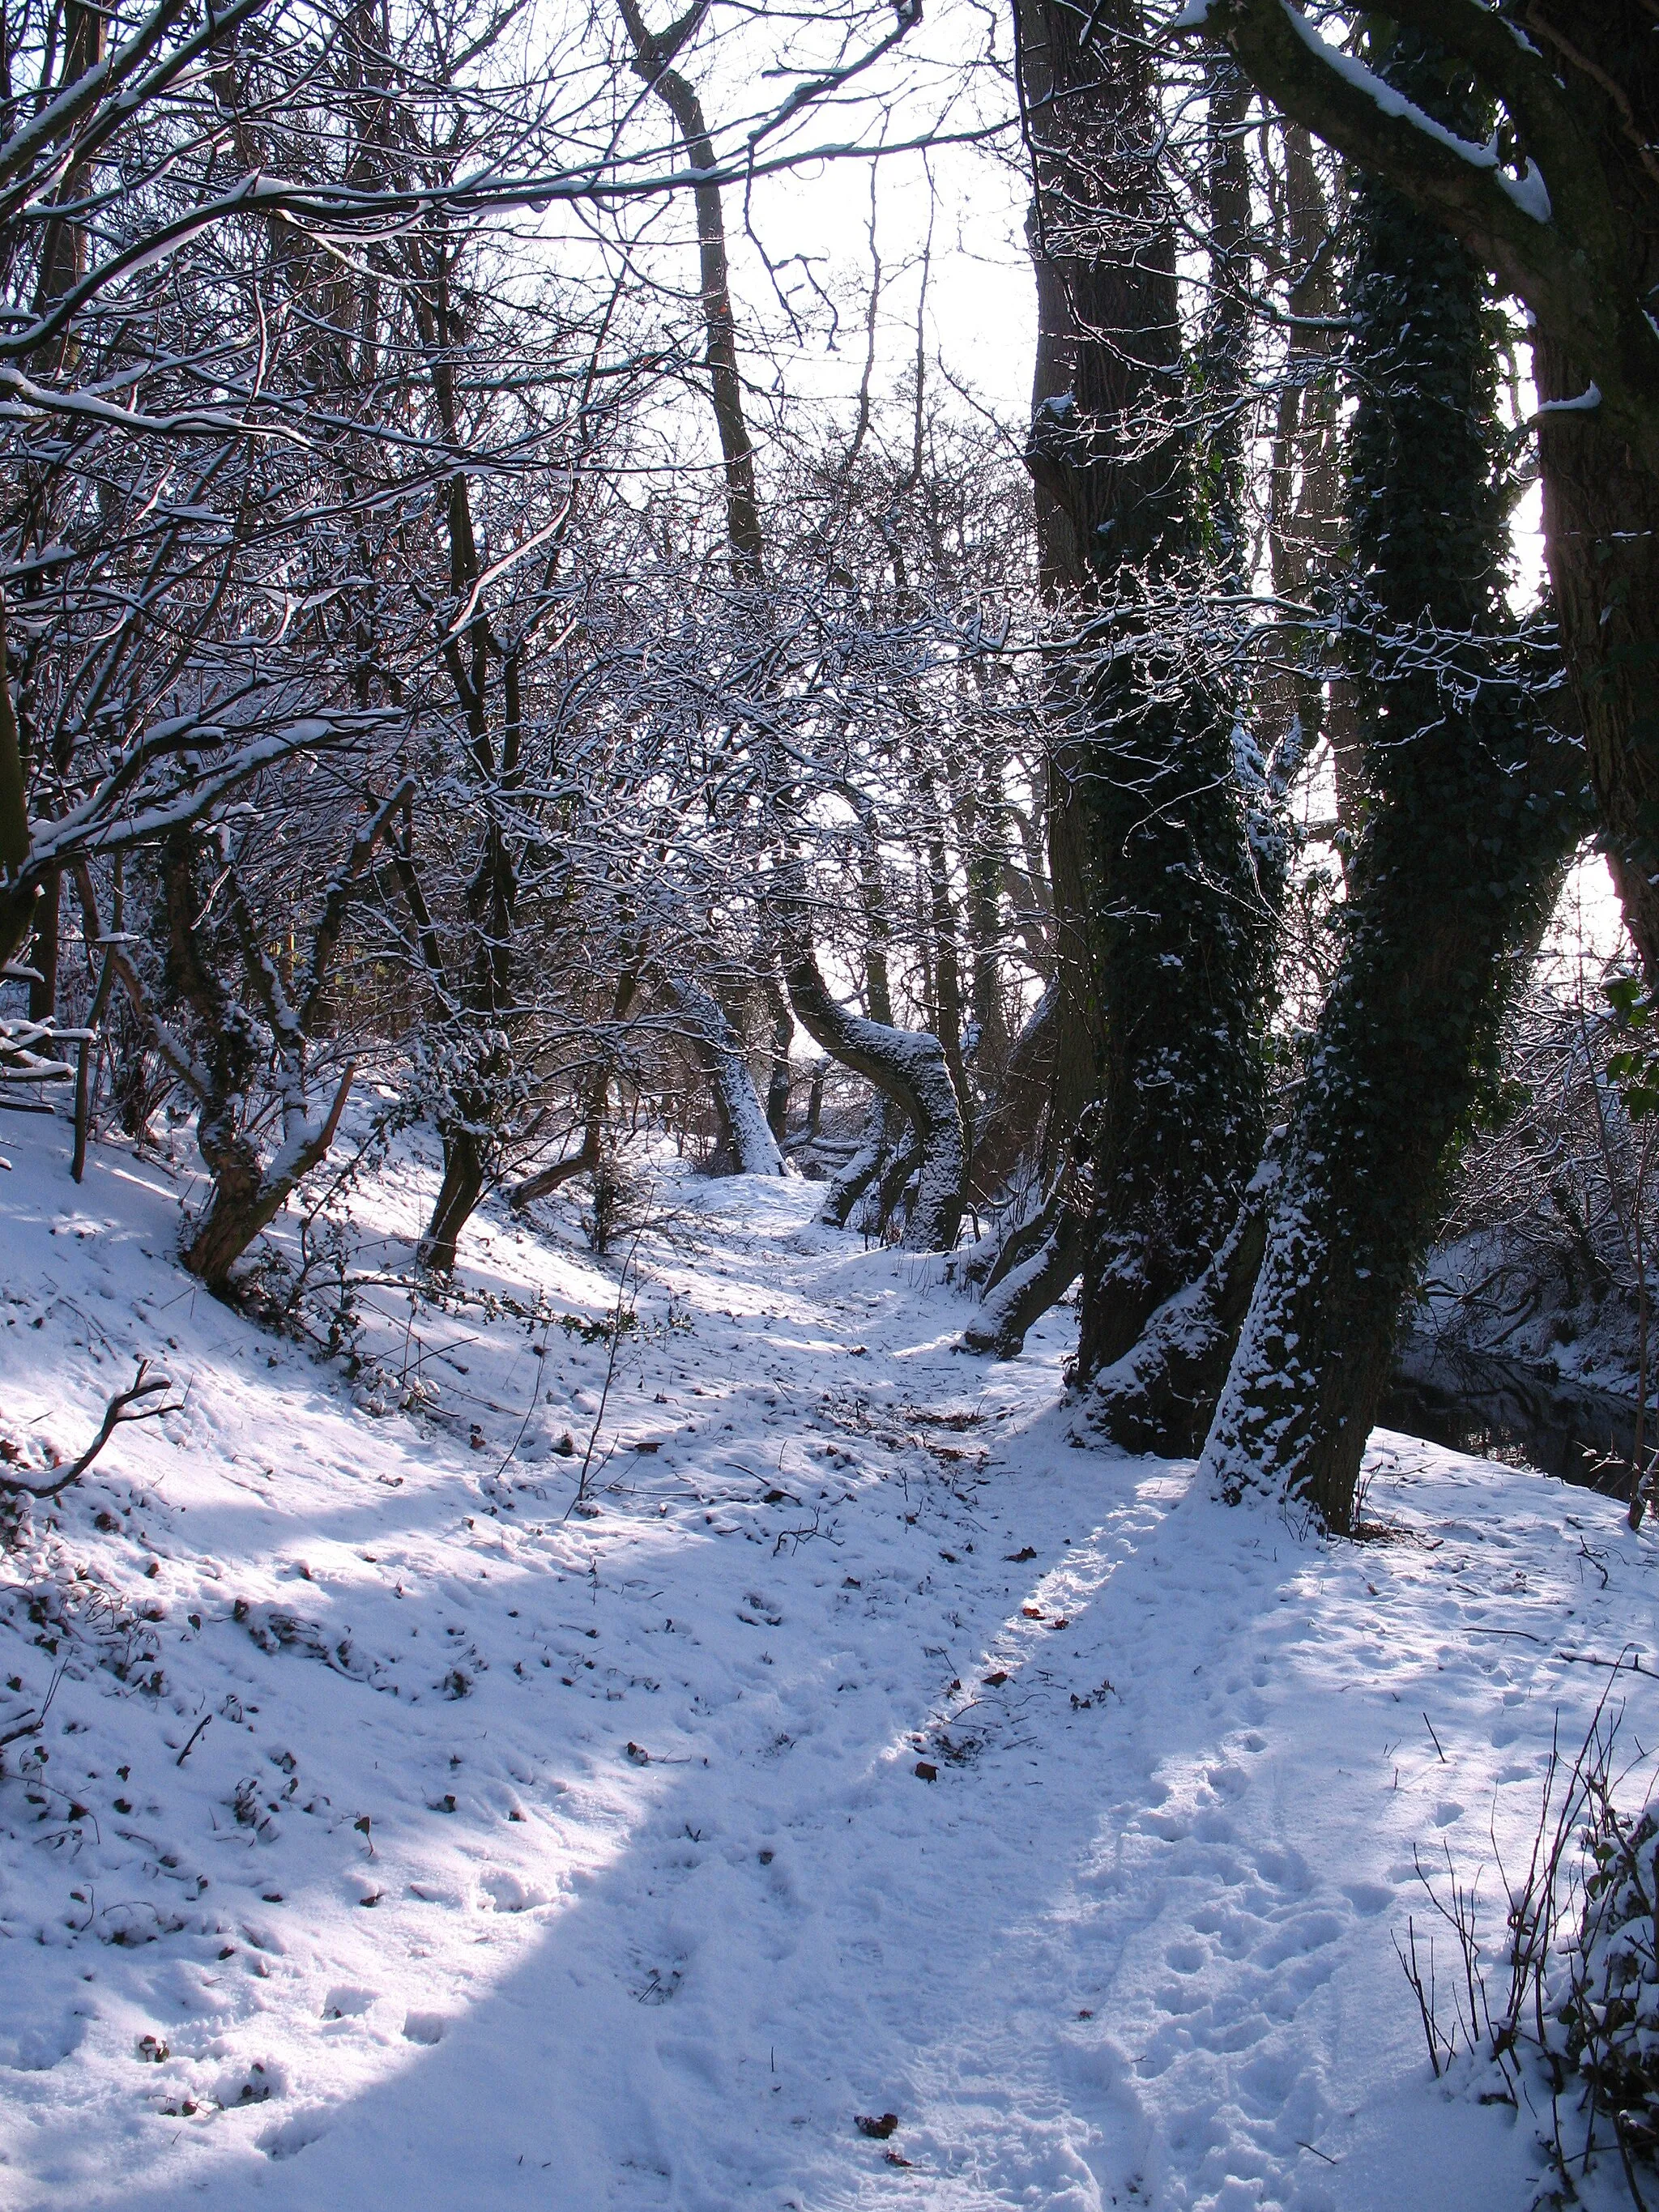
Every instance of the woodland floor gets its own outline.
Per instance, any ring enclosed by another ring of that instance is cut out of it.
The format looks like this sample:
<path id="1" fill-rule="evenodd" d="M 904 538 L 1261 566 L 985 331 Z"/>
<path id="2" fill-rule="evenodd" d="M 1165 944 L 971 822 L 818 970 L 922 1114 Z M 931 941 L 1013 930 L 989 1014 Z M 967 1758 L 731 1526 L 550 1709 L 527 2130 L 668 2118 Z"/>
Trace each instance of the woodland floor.
<path id="1" fill-rule="evenodd" d="M 593 1518 L 568 1513 L 603 1392 L 620 1267 L 586 1253 L 571 1206 L 524 1229 L 488 1212 L 467 1237 L 453 1310 L 411 1309 L 403 1285 L 436 1165 L 415 1139 L 352 1201 L 367 1365 L 355 1379 L 200 1294 L 174 1260 L 179 1186 L 164 1164 L 106 1146 L 73 1186 L 59 1123 L 9 1116 L 0 1200 L 0 1424 L 21 1446 L 79 1449 L 138 1353 L 161 1357 L 188 1397 L 182 1414 L 120 1432 L 89 1476 L 0 1557 L 0 1735 L 55 1689 L 44 1734 L 10 1745 L 0 1787 L 0 2208 L 349 2207 L 356 2212 L 916 2206 L 1522 2211 L 1540 2181 L 1539 2113 L 1483 2105 L 1468 2073 L 1435 2082 L 1390 1936 L 1433 1918 L 1413 1861 L 1480 1881 L 1489 1937 L 1502 1930 L 1498 1867 L 1525 1855 L 1553 1735 L 1576 1745 L 1620 1654 L 1656 1664 L 1655 1548 L 1601 1498 L 1378 1432 L 1366 1510 L 1376 1540 L 1328 1545 L 1194 1494 L 1187 1468 L 1074 1446 L 1060 1390 L 1068 1317 L 1054 1316 L 1012 1366 L 954 1353 L 965 1310 L 928 1264 L 811 1226 L 812 1185 L 702 1181 L 668 1162 L 621 1302 L 636 1304 L 597 1431 Z M 1615 1678 L 1630 1754 L 1659 1741 L 1659 1686 L 1646 1671 Z"/>

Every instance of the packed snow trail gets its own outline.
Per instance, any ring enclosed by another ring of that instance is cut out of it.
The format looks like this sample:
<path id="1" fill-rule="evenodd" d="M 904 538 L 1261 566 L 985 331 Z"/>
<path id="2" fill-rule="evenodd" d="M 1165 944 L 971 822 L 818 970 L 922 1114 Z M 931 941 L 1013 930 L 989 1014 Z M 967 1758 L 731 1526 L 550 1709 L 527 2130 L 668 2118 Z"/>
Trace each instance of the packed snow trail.
<path id="1" fill-rule="evenodd" d="M 50 1123 L 9 1140 L 0 1403 L 9 1436 L 78 1447 L 137 1353 L 163 1356 L 189 1400 L 166 1425 L 130 1431 L 0 1565 L 0 1735 L 56 1686 L 44 1734 L 11 1745 L 0 1790 L 0 2207 L 352 2206 L 366 2212 L 927 2206 L 1380 2212 L 1405 2203 L 1516 2212 L 1537 2185 L 1536 2124 L 1433 2082 L 1389 1934 L 1428 1909 L 1413 1868 L 1447 1850 L 1463 1880 L 1528 1841 L 1553 1729 L 1576 1741 L 1624 1649 L 1654 1663 L 1653 1556 L 1607 1504 L 1553 1482 L 1380 1436 L 1366 1512 L 1389 1539 L 1328 1547 L 1190 1493 L 1188 1469 L 1074 1446 L 1059 1394 L 1063 1316 L 1006 1366 L 955 1354 L 963 1308 L 919 1261 L 811 1225 L 811 1186 L 663 1173 L 659 1218 L 638 1249 L 638 1318 L 605 1393 L 619 1273 L 577 1249 L 572 1214 L 550 1208 L 542 1235 L 486 1218 L 463 1247 L 467 1300 L 412 1313 L 399 1287 L 434 1170 L 407 1150 L 354 1203 L 368 1263 L 356 1382 L 207 1299 L 175 1264 L 177 1190 L 158 1166 L 106 1150 L 76 1192 Z M 1655 1739 L 1653 1682 L 1620 1675 L 1631 1741 Z M 602 1403 L 592 1519 L 567 1514 Z"/>

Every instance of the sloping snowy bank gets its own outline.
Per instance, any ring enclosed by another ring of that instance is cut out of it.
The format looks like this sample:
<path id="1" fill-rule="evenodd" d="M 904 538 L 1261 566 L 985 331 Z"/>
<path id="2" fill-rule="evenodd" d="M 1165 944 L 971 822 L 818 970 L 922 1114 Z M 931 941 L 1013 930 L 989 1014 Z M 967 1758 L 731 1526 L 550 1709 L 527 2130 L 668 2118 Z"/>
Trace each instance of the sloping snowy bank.
<path id="1" fill-rule="evenodd" d="M 408 1150 L 356 1202 L 355 1227 L 384 1278 L 362 1300 L 368 1369 L 354 1382 L 206 1298 L 174 1262 L 178 1193 L 161 1167 L 106 1149 L 76 1189 L 53 1123 L 7 1128 L 0 1418 L 15 1443 L 78 1449 L 139 1354 L 166 1360 L 185 1412 L 118 1434 L 94 1469 L 0 1558 L 0 1737 L 52 1698 L 44 1729 L 7 1747 L 0 1802 L 0 2207 L 352 2206 L 355 2212 L 874 2205 L 1520 2210 L 1539 2185 L 1538 2124 L 1433 2080 L 1390 1935 L 1425 1913 L 1413 1850 L 1501 1897 L 1494 1858 L 1524 1855 L 1553 1732 L 1576 1743 L 1622 1651 L 1656 1665 L 1653 1553 L 1607 1504 L 1558 1484 L 1379 1435 L 1366 1514 L 1386 1538 L 1327 1547 L 1193 1495 L 1188 1469 L 1073 1446 L 1060 1401 L 1060 1319 L 1006 1367 L 954 1353 L 963 1310 L 920 1262 L 811 1226 L 811 1188 L 763 1178 L 708 1185 L 668 1171 L 628 1285 L 577 1248 L 567 1214 L 545 1235 L 485 1220 L 463 1249 L 468 1300 L 413 1312 L 399 1284 L 433 1172 Z M 1616 1678 L 1631 1751 L 1659 1737 L 1651 1674 Z M 594 1428 L 595 1517 L 567 1515 Z M 636 1305 L 600 1415 L 617 1306 Z"/>

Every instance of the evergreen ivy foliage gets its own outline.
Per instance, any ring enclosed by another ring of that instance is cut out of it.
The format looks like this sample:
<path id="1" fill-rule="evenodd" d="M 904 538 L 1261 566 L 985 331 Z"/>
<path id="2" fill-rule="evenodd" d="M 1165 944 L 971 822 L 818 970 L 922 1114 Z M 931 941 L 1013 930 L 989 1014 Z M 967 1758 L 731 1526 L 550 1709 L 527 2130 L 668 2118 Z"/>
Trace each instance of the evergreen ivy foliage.
<path id="1" fill-rule="evenodd" d="M 1343 960 L 1310 1054 L 1284 1182 L 1248 1319 L 1206 1450 L 1225 1497 L 1255 1488 L 1300 1498 L 1330 1528 L 1348 1528 L 1361 1456 L 1392 1362 L 1399 1316 L 1431 1237 L 1457 1142 L 1492 1076 L 1504 1004 L 1547 915 L 1560 864 L 1585 823 L 1582 755 L 1552 727 L 1555 657 L 1523 633 L 1506 608 L 1507 512 L 1515 491 L 1503 455 L 1489 283 L 1462 248 L 1387 187 L 1362 179 L 1355 190 L 1346 287 L 1356 405 L 1347 450 L 1352 555 L 1351 669 L 1364 731 L 1364 820 L 1350 882 Z M 1401 33 L 1372 64 L 1459 135 L 1483 140 L 1488 126 L 1472 94 L 1414 34 Z"/>

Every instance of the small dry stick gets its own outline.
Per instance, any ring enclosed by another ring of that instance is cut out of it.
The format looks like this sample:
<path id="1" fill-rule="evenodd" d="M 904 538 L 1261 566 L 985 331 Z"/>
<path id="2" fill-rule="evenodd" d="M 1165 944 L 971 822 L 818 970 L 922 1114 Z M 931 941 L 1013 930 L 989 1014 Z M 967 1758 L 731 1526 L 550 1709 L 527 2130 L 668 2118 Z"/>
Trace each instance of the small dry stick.
<path id="1" fill-rule="evenodd" d="M 51 1483 L 39 1486 L 0 1470 L 0 1488 L 41 1502 L 50 1501 L 79 1480 L 97 1459 L 118 1426 L 125 1422 L 149 1419 L 180 1410 L 179 1404 L 149 1404 L 144 1402 L 171 1389 L 171 1378 L 165 1374 L 151 1376 L 149 1361 L 139 1360 L 134 1384 L 109 1400 L 99 1431 L 88 1449 Z"/>
<path id="2" fill-rule="evenodd" d="M 19 1724 L 0 1736 L 0 1750 L 12 1743 L 40 1733 L 67 1666 L 67 1661 L 60 1665 L 53 1675 L 42 1705 L 33 1719 Z"/>
<path id="3" fill-rule="evenodd" d="M 198 1740 L 215 1716 L 210 1711 L 200 1719 L 185 1744 L 176 1758 L 175 1765 L 181 1768 Z"/>

